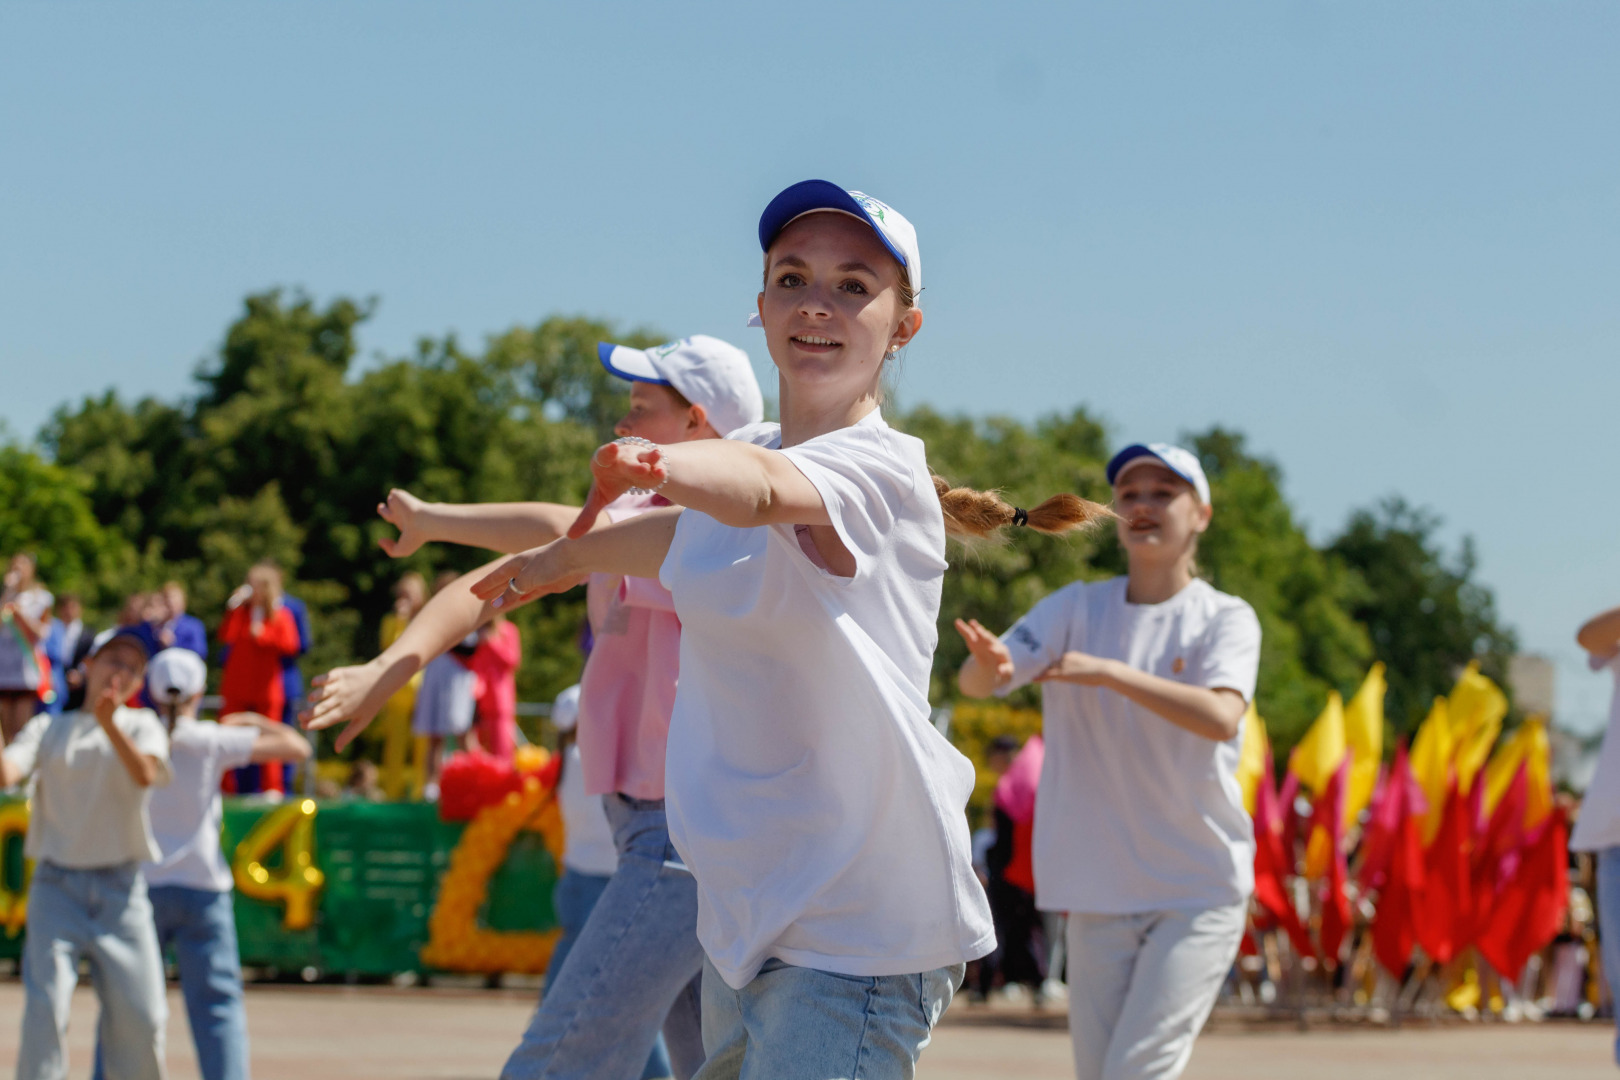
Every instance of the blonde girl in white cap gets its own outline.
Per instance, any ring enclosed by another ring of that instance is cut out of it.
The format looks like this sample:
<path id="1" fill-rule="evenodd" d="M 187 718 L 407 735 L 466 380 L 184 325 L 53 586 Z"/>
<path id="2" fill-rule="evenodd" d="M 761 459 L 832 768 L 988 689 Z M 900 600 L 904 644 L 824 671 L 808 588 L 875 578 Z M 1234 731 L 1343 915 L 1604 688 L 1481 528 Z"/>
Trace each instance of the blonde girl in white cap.
<path id="1" fill-rule="evenodd" d="M 920 441 L 889 428 L 878 406 L 887 359 L 911 341 L 924 322 L 914 300 L 922 281 L 915 231 L 891 206 L 823 181 L 806 181 L 778 194 L 759 222 L 766 269 L 757 311 L 779 379 L 782 422 L 737 431 L 726 441 L 653 446 L 628 439 L 606 445 L 593 457 L 594 488 L 569 538 L 511 559 L 473 587 L 476 594 L 499 604 L 567 586 L 592 571 L 657 576 L 669 589 L 682 624 L 681 673 L 670 729 L 666 779 L 670 837 L 698 882 L 700 938 L 707 956 L 703 982 L 704 1080 L 734 1077 L 910 1077 L 932 1027 L 961 981 L 965 962 L 992 951 L 993 935 L 983 891 L 974 874 L 964 808 L 975 779 L 972 767 L 929 723 L 928 691 L 948 529 L 981 535 L 1015 520 L 1058 533 L 1101 512 L 1069 495 L 1025 513 L 981 493 L 936 488 Z M 599 509 L 630 487 L 659 491 L 680 507 L 589 531 Z"/>
<path id="2" fill-rule="evenodd" d="M 578 903 L 581 881 L 570 877 L 565 897 L 573 909 L 590 908 L 565 957 L 556 959 L 542 1001 L 502 1074 L 508 1077 L 622 1078 L 661 1075 L 660 1030 L 676 1080 L 688 1080 L 704 1061 L 696 981 L 704 958 L 697 936 L 697 887 L 670 842 L 665 815 L 665 750 L 679 667 L 680 625 L 668 591 L 651 577 L 594 574 L 586 586 L 592 640 L 579 694 L 578 768 L 565 768 L 564 778 L 598 802 L 612 824 L 613 873 L 589 905 Z M 710 440 L 761 421 L 764 403 L 746 352 L 714 337 L 696 335 L 643 351 L 602 343 L 598 358 L 611 373 L 631 381 L 629 410 L 615 427 L 617 435 L 663 445 Z M 479 572 L 438 593 L 384 652 L 370 664 L 337 670 L 315 681 L 311 728 L 349 719 L 341 747 L 413 673 L 491 616 L 469 587 Z M 382 542 L 388 553 L 404 557 L 431 541 L 455 542 L 511 553 L 557 539 L 579 515 L 580 507 L 543 503 L 452 505 L 426 503 L 396 489 L 378 512 L 401 530 L 398 539 Z M 625 492 L 600 516 L 603 525 L 670 505 L 661 494 Z"/>
<path id="3" fill-rule="evenodd" d="M 1043 684 L 1045 756 L 1036 802 L 1034 860 L 1037 905 L 1043 910 L 1069 912 L 1067 943 L 1071 1031 L 1077 1075 L 1082 1080 L 1169 1080 L 1180 1075 L 1237 953 L 1252 885 L 1253 835 L 1236 777 L 1242 720 L 1256 684 L 1261 630 L 1251 606 L 1195 577 L 1194 556 L 1212 513 L 1207 479 L 1195 455 L 1177 446 L 1153 444 L 1126 447 L 1107 465 L 1129 570 L 1125 578 L 1071 584 L 1046 597 L 999 639 L 972 620 L 956 623 L 971 652 L 958 677 L 967 696 L 1004 695 L 1032 681 Z"/>

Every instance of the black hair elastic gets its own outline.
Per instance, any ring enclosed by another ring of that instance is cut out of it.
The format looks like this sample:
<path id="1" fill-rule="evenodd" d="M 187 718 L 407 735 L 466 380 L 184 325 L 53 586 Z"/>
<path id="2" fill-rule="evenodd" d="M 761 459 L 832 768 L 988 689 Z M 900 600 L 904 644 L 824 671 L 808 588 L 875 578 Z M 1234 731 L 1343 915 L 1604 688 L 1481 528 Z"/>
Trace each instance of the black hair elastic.
<path id="1" fill-rule="evenodd" d="M 1015 526 L 1024 526 L 1028 524 L 1028 513 L 1024 509 L 1015 507 L 1012 523 Z"/>

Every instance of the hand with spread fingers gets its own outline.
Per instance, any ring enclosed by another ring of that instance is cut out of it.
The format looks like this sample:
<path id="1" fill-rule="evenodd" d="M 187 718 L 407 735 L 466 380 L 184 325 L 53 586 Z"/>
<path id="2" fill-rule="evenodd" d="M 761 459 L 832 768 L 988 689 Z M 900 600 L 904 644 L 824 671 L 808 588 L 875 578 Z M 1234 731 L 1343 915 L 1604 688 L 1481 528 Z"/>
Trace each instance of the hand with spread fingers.
<path id="1" fill-rule="evenodd" d="M 585 504 L 566 534 L 570 539 L 577 539 L 589 531 L 599 514 L 617 498 L 635 488 L 654 490 L 660 488 L 669 478 L 668 454 L 664 448 L 643 440 L 622 439 L 602 445 L 592 457 L 591 464 L 593 483 Z"/>
<path id="2" fill-rule="evenodd" d="M 975 619 L 964 620 L 959 618 L 953 624 L 968 647 L 971 655 L 983 671 L 993 676 L 996 686 L 1006 683 L 1014 675 L 1014 665 L 1010 651 L 998 638 Z"/>
<path id="3" fill-rule="evenodd" d="M 312 680 L 307 707 L 298 717 L 305 730 L 317 731 L 347 722 L 336 743 L 337 749 L 342 750 L 365 729 L 391 696 L 409 681 L 413 672 L 402 665 L 385 665 L 381 656 L 370 663 L 337 668 Z"/>

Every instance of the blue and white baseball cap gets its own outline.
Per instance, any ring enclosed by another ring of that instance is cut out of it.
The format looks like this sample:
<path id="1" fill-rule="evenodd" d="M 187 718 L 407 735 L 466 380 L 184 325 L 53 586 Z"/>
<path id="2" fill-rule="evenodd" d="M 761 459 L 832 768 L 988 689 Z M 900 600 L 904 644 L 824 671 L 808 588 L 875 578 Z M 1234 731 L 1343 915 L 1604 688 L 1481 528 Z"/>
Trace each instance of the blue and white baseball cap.
<path id="1" fill-rule="evenodd" d="M 798 218 L 810 213 L 829 211 L 847 214 L 867 223 L 906 271 L 913 295 L 922 291 L 921 265 L 916 230 L 904 216 L 883 202 L 858 191 L 844 189 L 826 180 L 807 180 L 795 184 L 782 191 L 767 206 L 760 219 L 758 231 L 762 250 L 767 250 L 785 227 Z"/>
<path id="2" fill-rule="evenodd" d="M 1116 484 L 1121 476 L 1135 465 L 1149 462 L 1161 465 L 1193 486 L 1201 502 L 1211 505 L 1210 489 L 1205 473 L 1197 456 L 1184 448 L 1167 443 L 1131 444 L 1116 453 L 1106 466 L 1106 477 L 1110 485 Z"/>
<path id="3" fill-rule="evenodd" d="M 721 436 L 764 420 L 763 397 L 746 352 L 732 345 L 707 335 L 696 335 L 644 350 L 603 342 L 598 345 L 599 359 L 608 371 L 621 378 L 672 387 L 691 402 L 704 407 L 710 423 Z"/>

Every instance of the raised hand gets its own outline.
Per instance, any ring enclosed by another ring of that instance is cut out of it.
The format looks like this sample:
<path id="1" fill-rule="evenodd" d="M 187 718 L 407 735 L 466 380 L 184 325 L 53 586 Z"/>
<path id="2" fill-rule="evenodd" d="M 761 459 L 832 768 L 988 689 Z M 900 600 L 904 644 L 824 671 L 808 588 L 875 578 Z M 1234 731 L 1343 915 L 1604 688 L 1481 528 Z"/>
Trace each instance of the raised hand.
<path id="1" fill-rule="evenodd" d="M 590 530 L 600 512 L 616 499 L 633 488 L 658 488 L 669 476 L 666 452 L 657 445 L 616 441 L 601 446 L 591 459 L 592 487 L 584 505 L 567 533 L 568 538 L 577 539 Z"/>
<path id="2" fill-rule="evenodd" d="M 959 634 L 967 645 L 972 656 L 983 669 L 994 676 L 998 685 L 1012 678 L 1015 668 L 1010 651 L 997 636 L 986 629 L 975 619 L 965 620 L 958 618 L 954 624 Z"/>
<path id="3" fill-rule="evenodd" d="M 395 488 L 390 490 L 385 501 L 378 504 L 377 514 L 398 529 L 400 534 L 397 538 L 383 537 L 378 540 L 379 547 L 393 558 L 405 557 L 417 551 L 431 538 L 426 536 L 420 522 L 421 511 L 425 504 L 422 500 L 402 489 Z"/>

